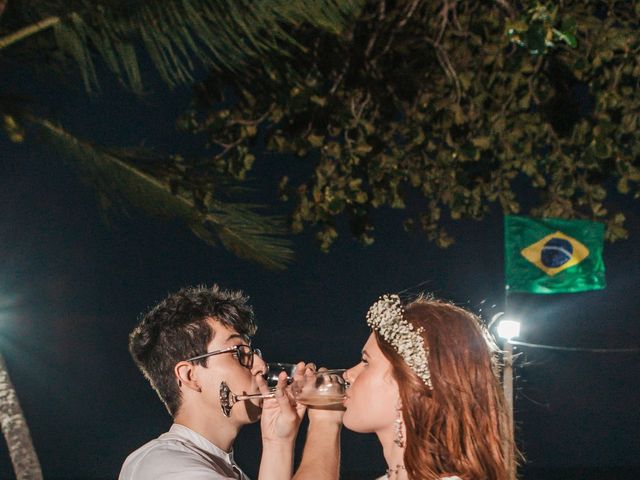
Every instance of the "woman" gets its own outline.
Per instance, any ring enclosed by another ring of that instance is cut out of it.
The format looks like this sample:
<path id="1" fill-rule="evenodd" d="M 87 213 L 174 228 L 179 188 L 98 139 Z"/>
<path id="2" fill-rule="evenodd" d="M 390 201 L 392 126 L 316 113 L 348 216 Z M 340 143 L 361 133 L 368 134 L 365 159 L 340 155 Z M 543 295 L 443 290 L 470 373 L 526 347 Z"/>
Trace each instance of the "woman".
<path id="1" fill-rule="evenodd" d="M 508 480 L 514 451 L 511 425 L 504 407 L 504 399 L 496 373 L 494 357 L 497 350 L 475 315 L 457 306 L 430 298 L 420 298 L 403 307 L 398 295 L 383 295 L 367 312 L 367 322 L 373 330 L 363 349 L 361 362 L 347 371 L 344 377 L 352 384 L 345 400 L 344 425 L 351 430 L 364 433 L 376 433 L 381 443 L 388 468 L 386 475 L 380 478 L 421 480 L 445 478 L 467 480 L 491 479 Z"/>

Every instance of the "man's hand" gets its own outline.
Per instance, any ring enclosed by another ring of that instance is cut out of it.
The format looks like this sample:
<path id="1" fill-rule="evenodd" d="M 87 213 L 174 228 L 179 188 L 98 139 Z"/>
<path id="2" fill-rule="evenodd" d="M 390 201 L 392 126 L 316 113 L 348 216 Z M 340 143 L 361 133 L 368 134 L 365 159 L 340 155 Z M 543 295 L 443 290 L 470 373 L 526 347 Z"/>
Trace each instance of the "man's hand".
<path id="1" fill-rule="evenodd" d="M 287 375 L 283 371 L 279 376 L 274 398 L 264 400 L 261 422 L 263 448 L 258 480 L 290 480 L 293 472 L 293 454 L 295 439 L 306 410 L 304 406 L 296 403 L 291 393 L 287 387 Z M 293 380 L 301 379 L 307 369 L 315 370 L 315 366 L 300 362 L 296 366 Z M 268 393 L 269 389 L 263 377 L 259 376 L 256 381 L 261 392 Z"/>
<path id="2" fill-rule="evenodd" d="M 264 399 L 261 421 L 261 428 L 263 443 L 271 443 L 294 442 L 301 422 L 306 410 L 305 405 L 297 404 L 291 393 L 287 387 L 287 377 L 285 372 L 281 372 L 279 376 L 274 399 Z M 299 362 L 296 366 L 293 380 L 301 379 L 305 372 L 315 370 L 315 366 L 312 364 L 307 365 L 303 362 Z M 259 388 L 262 393 L 268 393 L 269 389 L 265 380 L 259 375 L 256 380 Z"/>

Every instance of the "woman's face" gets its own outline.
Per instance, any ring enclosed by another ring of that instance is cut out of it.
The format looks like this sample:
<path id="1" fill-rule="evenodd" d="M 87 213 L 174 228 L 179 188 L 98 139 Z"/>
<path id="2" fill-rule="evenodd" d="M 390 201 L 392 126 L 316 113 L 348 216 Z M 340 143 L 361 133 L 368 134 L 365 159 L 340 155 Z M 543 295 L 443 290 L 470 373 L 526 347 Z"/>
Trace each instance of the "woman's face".
<path id="1" fill-rule="evenodd" d="M 342 421 L 346 427 L 355 432 L 364 433 L 380 432 L 393 427 L 397 415 L 396 411 L 399 397 L 398 385 L 392 375 L 392 366 L 379 348 L 375 335 L 371 333 L 363 349 L 361 362 L 351 368 L 345 373 L 345 378 L 352 384 L 348 390 L 344 404 L 346 410 Z"/>

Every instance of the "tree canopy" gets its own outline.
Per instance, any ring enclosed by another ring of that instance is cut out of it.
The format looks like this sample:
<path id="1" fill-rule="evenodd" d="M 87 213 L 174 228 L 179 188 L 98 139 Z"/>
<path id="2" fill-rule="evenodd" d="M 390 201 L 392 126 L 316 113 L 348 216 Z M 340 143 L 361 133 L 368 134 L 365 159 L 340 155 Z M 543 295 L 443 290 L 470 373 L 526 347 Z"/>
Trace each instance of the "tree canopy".
<path id="1" fill-rule="evenodd" d="M 257 161 L 275 161 L 277 154 L 298 156 L 308 167 L 308 176 L 302 183 L 285 174 L 278 187 L 282 198 L 291 202 L 291 228 L 296 233 L 312 225 L 324 250 L 338 235 L 337 220 L 347 218 L 353 234 L 365 244 L 373 241 L 372 211 L 381 207 L 401 209 L 411 203 L 421 213 L 406 217 L 406 228 L 418 227 L 441 247 L 454 241 L 443 226 L 450 219 L 482 219 L 495 204 L 506 213 L 603 220 L 607 225 L 607 239 L 625 238 L 624 211 L 615 204 L 619 195 L 638 199 L 637 91 L 640 1 L 497 1 L 493 2 L 404 0 L 242 1 L 216 0 L 110 1 L 96 5 L 85 0 L 1 3 L 0 13 L 0 60 L 79 67 L 87 91 L 99 89 L 95 61 L 100 57 L 122 83 L 138 93 L 143 90 L 139 58 L 143 51 L 169 86 L 191 82 L 198 64 L 212 69 L 211 77 L 195 87 L 194 105 L 178 120 L 179 127 L 200 136 L 215 149 L 209 158 L 186 159 L 179 155 L 155 156 L 141 151 L 106 149 L 75 137 L 56 122 L 25 110 L 14 95 L 0 94 L 3 129 L 12 141 L 23 141 L 26 125 L 35 126 L 77 158 L 74 167 L 99 188 L 103 205 L 118 203 L 111 191 L 156 215 L 160 204 L 144 198 L 164 198 L 163 213 L 181 218 L 206 242 L 220 241 L 240 255 L 279 267 L 291 257 L 284 242 L 269 240 L 269 233 L 284 233 L 276 221 L 261 221 L 250 206 L 222 202 L 219 194 L 230 176 L 243 180 Z"/>
<path id="2" fill-rule="evenodd" d="M 97 3 L 86 0 L 0 1 L 0 66 L 4 68 L 29 67 L 53 74 L 78 73 L 88 93 L 100 92 L 98 61 L 103 63 L 125 87 L 138 94 L 144 93 L 144 77 L 150 74 L 139 66 L 144 56 L 169 87 L 193 82 L 195 71 L 200 67 L 210 68 L 215 72 L 236 72 L 273 50 L 293 52 L 301 48 L 286 26 L 303 23 L 323 31 L 337 33 L 358 11 L 358 2 L 272 0 L 257 2 L 246 0 L 162 0 L 151 2 L 136 0 L 110 0 Z M 0 91 L 0 127 L 12 142 L 23 142 L 31 130 L 61 150 L 82 179 L 95 188 L 102 207 L 133 205 L 149 214 L 180 219 L 199 237 L 209 244 L 221 244 L 234 253 L 272 268 L 281 268 L 291 260 L 292 253 L 282 219 L 266 215 L 254 205 L 242 203 L 226 194 L 237 190 L 228 176 L 203 167 L 201 159 L 144 151 L 138 148 L 108 148 L 78 137 L 41 111 L 47 108 L 33 108 L 38 102 L 24 100 L 33 96 L 33 91 L 13 87 L 12 91 Z"/>
<path id="3" fill-rule="evenodd" d="M 286 48 L 249 62 L 238 72 L 216 72 L 195 90 L 194 103 L 179 120 L 180 128 L 201 136 L 213 147 L 211 167 L 244 179 L 257 161 L 275 162 L 273 153 L 298 156 L 308 167 L 308 178 L 297 184 L 284 175 L 279 186 L 282 199 L 292 201 L 291 227 L 296 233 L 312 225 L 323 249 L 328 249 L 338 234 L 337 219 L 347 216 L 353 234 L 364 243 L 373 242 L 372 210 L 383 207 L 402 209 L 411 201 L 419 205 L 420 215 L 405 219 L 407 228 L 418 227 L 441 247 L 454 241 L 442 224 L 449 219 L 482 219 L 495 204 L 508 214 L 525 213 L 535 216 L 594 219 L 606 222 L 609 241 L 627 237 L 624 210 L 615 205 L 618 194 L 638 200 L 640 137 L 638 131 L 640 60 L 640 1 L 475 1 L 369 0 L 349 27 L 332 31 L 301 22 L 288 27 L 303 53 L 292 55 Z"/>

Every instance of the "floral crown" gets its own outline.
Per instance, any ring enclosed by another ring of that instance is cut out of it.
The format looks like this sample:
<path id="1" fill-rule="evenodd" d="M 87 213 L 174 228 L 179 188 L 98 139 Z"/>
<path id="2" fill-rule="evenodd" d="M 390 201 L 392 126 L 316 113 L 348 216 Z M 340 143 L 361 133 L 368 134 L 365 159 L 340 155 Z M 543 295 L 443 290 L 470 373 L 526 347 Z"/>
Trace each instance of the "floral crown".
<path id="1" fill-rule="evenodd" d="M 423 381 L 427 387 L 432 388 L 428 360 L 428 350 L 421 335 L 423 328 L 414 329 L 413 325 L 404 318 L 404 309 L 398 295 L 394 294 L 385 294 L 380 297 L 369 309 L 366 315 L 367 324 L 376 331 L 390 344 L 409 366 Z"/>

